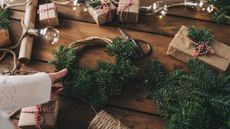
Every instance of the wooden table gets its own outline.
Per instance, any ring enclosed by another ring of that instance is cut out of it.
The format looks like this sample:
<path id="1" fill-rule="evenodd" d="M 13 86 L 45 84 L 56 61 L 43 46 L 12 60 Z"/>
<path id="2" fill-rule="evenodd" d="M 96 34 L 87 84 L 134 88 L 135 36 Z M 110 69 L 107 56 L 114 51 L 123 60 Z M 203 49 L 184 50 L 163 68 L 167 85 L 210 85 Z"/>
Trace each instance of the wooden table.
<path id="1" fill-rule="evenodd" d="M 61 39 L 59 43 L 55 45 L 51 45 L 40 39 L 36 39 L 34 43 L 32 58 L 30 64 L 25 65 L 21 68 L 33 70 L 48 72 L 54 71 L 47 64 L 48 61 L 52 59 L 52 51 L 61 45 L 67 45 L 76 40 L 91 36 L 104 36 L 114 38 L 121 35 L 117 29 L 119 27 L 126 29 L 130 35 L 136 38 L 145 40 L 151 44 L 155 51 L 148 57 L 137 62 L 136 65 L 142 69 L 148 60 L 153 59 L 158 60 L 170 71 L 174 70 L 178 68 L 184 67 L 184 64 L 166 55 L 166 52 L 169 44 L 175 34 L 179 29 L 183 25 L 189 26 L 194 25 L 198 27 L 208 27 L 215 35 L 216 39 L 230 45 L 230 40 L 229 36 L 230 32 L 230 28 L 229 24 L 218 24 L 213 21 L 209 14 L 205 14 L 183 7 L 170 9 L 168 15 L 162 19 L 160 19 L 156 16 L 140 16 L 138 24 L 121 24 L 117 22 L 110 23 L 104 26 L 98 27 L 86 11 L 85 13 L 82 8 L 72 12 L 71 4 L 66 6 L 58 6 L 58 10 L 60 14 L 60 25 L 58 28 L 61 34 Z M 130 126 L 134 129 L 163 129 L 165 126 L 165 122 L 159 114 L 157 110 L 157 105 L 144 97 L 142 86 L 137 82 L 133 82 L 133 83 L 125 87 L 121 95 L 114 96 L 109 103 L 104 109 L 116 117 L 122 120 L 125 124 Z M 60 102 L 60 114 L 58 122 L 58 129 L 86 129 L 90 121 L 94 115 L 88 106 L 82 102 L 77 100 L 62 96 L 57 98 Z M 90 48 L 84 51 L 81 56 L 80 64 L 94 67 L 98 60 L 104 60 L 111 61 L 112 59 L 103 52 L 104 48 L 98 47 Z M 24 16 L 24 7 L 19 8 L 13 8 L 12 11 L 13 12 L 10 29 L 13 41 L 17 41 L 21 33 L 21 28 L 19 19 Z M 0 63 L 0 71 L 12 66 L 11 56 L 9 57 Z M 147 5 L 157 0 L 141 0 L 141 5 Z M 16 124 L 18 120 L 11 120 Z M 45 1 L 40 0 L 40 4 Z"/>

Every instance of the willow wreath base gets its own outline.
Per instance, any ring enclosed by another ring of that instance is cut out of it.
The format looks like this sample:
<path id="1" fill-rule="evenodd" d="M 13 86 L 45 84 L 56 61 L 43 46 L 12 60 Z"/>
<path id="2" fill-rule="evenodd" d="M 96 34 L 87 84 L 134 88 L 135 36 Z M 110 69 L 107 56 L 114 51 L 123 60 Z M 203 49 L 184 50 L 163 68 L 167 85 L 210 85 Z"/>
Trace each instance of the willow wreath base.
<path id="1" fill-rule="evenodd" d="M 88 38 L 71 43 L 68 47 L 61 46 L 58 50 L 54 52 L 54 60 L 49 63 L 54 66 L 57 71 L 58 71 L 64 68 L 68 68 L 69 72 L 67 76 L 60 81 L 64 84 L 64 94 L 73 97 L 80 97 L 84 99 L 94 107 L 98 108 L 104 106 L 109 102 L 109 97 L 120 94 L 123 86 L 131 80 L 135 78 L 138 68 L 132 63 L 132 59 L 130 57 L 134 51 L 135 45 L 130 41 L 125 41 L 124 39 L 118 38 L 112 40 L 107 38 L 95 37 L 88 37 Z M 96 67 L 94 68 L 85 67 L 81 67 L 77 66 L 77 62 L 79 58 L 78 54 L 80 50 L 93 45 L 102 45 L 106 47 L 105 52 L 110 56 L 115 57 L 115 62 L 114 64 L 103 61 L 99 61 Z"/>

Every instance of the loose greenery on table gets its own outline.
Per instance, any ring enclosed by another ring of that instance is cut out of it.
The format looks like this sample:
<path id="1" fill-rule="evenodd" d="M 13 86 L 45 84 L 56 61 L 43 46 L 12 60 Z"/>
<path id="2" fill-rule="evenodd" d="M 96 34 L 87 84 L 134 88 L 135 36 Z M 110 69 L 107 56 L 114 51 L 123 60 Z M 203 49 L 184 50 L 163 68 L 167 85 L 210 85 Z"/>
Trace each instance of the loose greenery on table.
<path id="1" fill-rule="evenodd" d="M 101 1 L 99 0 L 87 0 L 85 1 L 87 5 L 93 8 L 99 7 L 101 5 Z"/>
<path id="2" fill-rule="evenodd" d="M 150 61 L 145 69 L 145 92 L 147 96 L 158 104 L 160 113 L 166 120 L 166 129 L 230 129 L 230 77 L 229 73 L 221 73 L 219 74 L 210 69 L 208 66 L 196 60 L 192 60 L 187 63 L 189 72 L 183 69 L 177 70 L 173 72 L 167 74 L 162 66 L 159 62 L 155 61 Z"/>
<path id="3" fill-rule="evenodd" d="M 9 18 L 10 20 L 10 14 L 8 10 L 9 9 L 4 9 L 0 8 L 0 29 L 7 29 L 9 26 L 10 22 Z"/>
<path id="4" fill-rule="evenodd" d="M 223 22 L 227 20 L 227 19 L 230 20 L 230 1 L 228 0 L 208 0 L 208 2 L 213 5 L 214 5 L 215 9 L 214 18 L 217 22 Z"/>
<path id="5" fill-rule="evenodd" d="M 136 66 L 132 62 L 129 58 L 130 54 L 134 51 L 134 46 L 132 42 L 126 42 L 122 39 L 118 38 L 113 41 L 112 45 L 108 45 L 106 49 L 106 53 L 111 56 L 115 56 L 116 63 L 112 64 L 104 61 L 100 61 L 96 67 L 97 68 L 79 67 L 75 65 L 79 58 L 78 52 L 73 49 L 62 46 L 57 50 L 54 54 L 55 59 L 49 63 L 56 68 L 57 72 L 58 71 L 64 68 L 68 68 L 69 74 L 60 81 L 64 84 L 64 93 L 74 97 L 80 97 L 86 100 L 95 107 L 101 107 L 108 103 L 110 97 L 121 93 L 122 87 L 125 83 L 126 84 L 129 80 L 134 78 L 138 70 Z"/>

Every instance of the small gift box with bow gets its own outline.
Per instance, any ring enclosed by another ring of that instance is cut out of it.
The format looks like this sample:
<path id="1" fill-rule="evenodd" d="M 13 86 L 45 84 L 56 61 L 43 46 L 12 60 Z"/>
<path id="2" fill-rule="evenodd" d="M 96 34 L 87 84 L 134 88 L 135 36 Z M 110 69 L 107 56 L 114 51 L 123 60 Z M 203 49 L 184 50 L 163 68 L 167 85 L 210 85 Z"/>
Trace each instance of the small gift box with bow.
<path id="1" fill-rule="evenodd" d="M 52 100 L 48 102 L 48 103 L 37 106 L 27 107 L 22 109 L 21 111 L 20 118 L 18 124 L 18 126 L 22 128 L 23 129 L 54 129 L 56 128 L 56 124 L 58 116 L 58 103 L 56 100 Z"/>
<path id="2" fill-rule="evenodd" d="M 4 47 L 10 44 L 9 34 L 8 30 L 4 29 L 0 29 L 0 48 Z"/>
<path id="3" fill-rule="evenodd" d="M 196 58 L 209 65 L 221 71 L 226 71 L 230 63 L 230 47 L 227 45 L 216 40 L 213 40 L 212 43 L 209 44 L 201 42 L 196 42 L 190 39 L 188 35 L 188 27 L 184 26 L 182 26 L 169 45 L 168 49 L 167 54 L 181 61 L 186 62 L 190 59 L 195 58 Z"/>
<path id="4" fill-rule="evenodd" d="M 136 23 L 138 22 L 138 18 L 140 5 L 140 0 L 120 0 L 118 5 L 117 12 L 119 21 L 123 23 Z"/>
<path id="5" fill-rule="evenodd" d="M 108 22 L 110 22 L 115 18 L 116 14 L 116 6 L 109 0 L 100 0 L 98 4 L 97 2 L 98 5 L 94 5 L 96 6 L 94 7 L 89 4 L 88 11 L 89 13 L 92 17 L 98 26 Z"/>
<path id="6" fill-rule="evenodd" d="M 39 9 L 38 11 L 40 23 L 42 27 L 51 26 L 55 26 L 59 25 L 59 23 L 57 9 L 54 3 L 49 3 L 47 4 L 39 5 Z"/>

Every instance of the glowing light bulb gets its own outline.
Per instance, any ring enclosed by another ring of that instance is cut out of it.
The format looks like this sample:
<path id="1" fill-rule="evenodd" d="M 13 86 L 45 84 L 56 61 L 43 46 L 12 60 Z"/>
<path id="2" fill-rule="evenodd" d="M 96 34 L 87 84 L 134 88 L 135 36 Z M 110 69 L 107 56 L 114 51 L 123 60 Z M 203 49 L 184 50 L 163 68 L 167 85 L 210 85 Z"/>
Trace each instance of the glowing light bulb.
<path id="1" fill-rule="evenodd" d="M 209 5 L 206 9 L 208 13 L 210 13 L 214 11 L 215 7 L 213 5 Z"/>
<path id="2" fill-rule="evenodd" d="M 79 4 L 78 0 L 74 0 L 73 3 L 73 10 L 75 11 L 77 8 L 78 7 L 81 5 Z"/>
<path id="3" fill-rule="evenodd" d="M 86 8 L 84 8 L 83 11 L 86 12 L 89 10 Z"/>
<path id="4" fill-rule="evenodd" d="M 56 28 L 52 27 L 48 26 L 50 27 L 47 27 L 43 29 L 30 29 L 28 30 L 28 34 L 35 36 L 40 37 L 44 39 L 52 44 L 54 44 L 58 42 L 60 38 L 60 36 L 59 32 Z"/>
<path id="5" fill-rule="evenodd" d="M 153 3 L 153 9 L 156 10 L 158 5 L 156 4 L 158 3 Z"/>
<path id="6" fill-rule="evenodd" d="M 155 13 L 158 12 L 159 9 L 163 7 L 164 7 L 165 3 L 164 5 L 162 1 L 158 1 L 154 3 L 153 2 L 152 8 Z"/>
<path id="7" fill-rule="evenodd" d="M 159 15 L 159 19 L 162 19 L 164 17 L 161 15 Z"/>
<path id="8" fill-rule="evenodd" d="M 164 10 L 161 10 L 160 14 L 163 16 L 167 15 L 168 11 L 168 8 L 166 4 L 163 9 Z"/>

